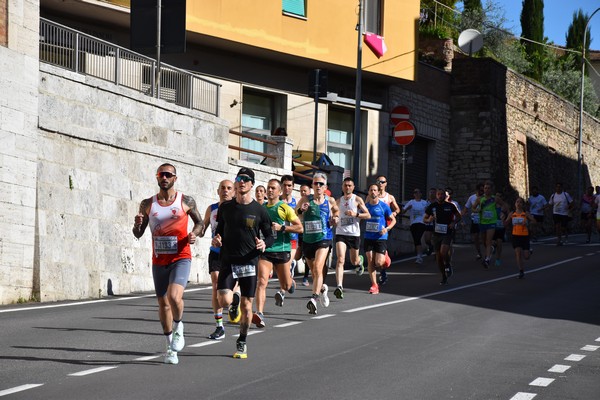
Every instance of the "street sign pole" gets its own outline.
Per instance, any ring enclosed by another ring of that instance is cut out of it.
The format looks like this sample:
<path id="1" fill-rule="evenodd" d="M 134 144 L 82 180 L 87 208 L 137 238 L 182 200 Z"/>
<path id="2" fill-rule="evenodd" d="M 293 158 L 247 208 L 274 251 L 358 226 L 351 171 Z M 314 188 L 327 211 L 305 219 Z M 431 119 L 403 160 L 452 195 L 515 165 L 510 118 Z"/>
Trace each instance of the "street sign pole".
<path id="1" fill-rule="evenodd" d="M 405 202 L 405 179 L 406 159 L 406 145 L 402 145 L 402 172 L 401 193 L 401 202 L 403 206 Z"/>

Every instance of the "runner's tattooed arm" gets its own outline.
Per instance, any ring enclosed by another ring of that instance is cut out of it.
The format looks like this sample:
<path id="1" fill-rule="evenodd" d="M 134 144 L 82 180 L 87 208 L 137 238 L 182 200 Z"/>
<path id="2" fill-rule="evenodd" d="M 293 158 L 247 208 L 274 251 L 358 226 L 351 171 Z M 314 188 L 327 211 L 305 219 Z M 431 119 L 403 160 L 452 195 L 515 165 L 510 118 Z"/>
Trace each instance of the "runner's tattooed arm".
<path id="1" fill-rule="evenodd" d="M 134 225 L 132 231 L 135 237 L 139 239 L 144 233 L 149 221 L 148 215 L 152 199 L 153 198 L 149 198 L 141 201 L 139 208 L 138 214 L 134 217 Z"/>
<path id="2" fill-rule="evenodd" d="M 204 229 L 204 224 L 201 216 L 197 208 L 195 200 L 191 196 L 183 195 L 182 200 L 183 204 L 188 207 L 187 213 L 190 217 L 194 223 L 194 227 L 188 236 L 190 240 L 190 243 L 194 243 L 197 236 L 200 236 Z"/>

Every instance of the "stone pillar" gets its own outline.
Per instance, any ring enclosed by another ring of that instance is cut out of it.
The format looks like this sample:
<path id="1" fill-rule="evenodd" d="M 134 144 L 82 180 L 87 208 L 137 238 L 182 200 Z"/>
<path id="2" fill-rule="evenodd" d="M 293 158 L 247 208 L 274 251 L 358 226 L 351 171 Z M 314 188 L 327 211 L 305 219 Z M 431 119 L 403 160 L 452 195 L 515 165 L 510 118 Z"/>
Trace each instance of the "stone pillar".
<path id="1" fill-rule="evenodd" d="M 266 152 L 277 157 L 275 159 L 267 158 L 266 161 L 266 165 L 272 167 L 284 169 L 286 171 L 292 171 L 292 156 L 293 142 L 290 138 L 282 136 L 271 136 L 269 139 L 278 143 L 275 145 L 267 144 Z"/>

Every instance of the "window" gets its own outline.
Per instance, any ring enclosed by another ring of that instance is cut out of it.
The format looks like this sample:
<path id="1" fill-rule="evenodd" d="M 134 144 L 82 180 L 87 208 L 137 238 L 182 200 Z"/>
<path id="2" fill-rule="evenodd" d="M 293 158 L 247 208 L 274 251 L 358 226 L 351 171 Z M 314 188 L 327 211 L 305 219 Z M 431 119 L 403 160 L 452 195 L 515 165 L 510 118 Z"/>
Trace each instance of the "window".
<path id="1" fill-rule="evenodd" d="M 382 16 L 383 12 L 383 0 L 364 0 L 363 6 L 364 8 L 364 31 L 377 34 L 379 35 L 383 35 L 383 20 Z"/>
<path id="2" fill-rule="evenodd" d="M 242 132 L 249 134 L 258 138 L 266 138 L 271 135 L 275 127 L 281 126 L 285 126 L 282 116 L 281 110 L 285 109 L 284 105 L 285 97 L 277 94 L 267 93 L 248 89 L 244 89 L 242 104 Z M 241 138 L 240 143 L 240 147 L 259 152 L 266 153 L 266 144 L 259 141 L 247 138 Z M 240 159 L 258 163 L 263 162 L 264 156 L 250 153 L 241 152 Z"/>
<path id="3" fill-rule="evenodd" d="M 297 16 L 306 17 L 306 0 L 282 0 L 282 9 L 284 13 L 296 15 Z"/>
<path id="4" fill-rule="evenodd" d="M 327 141 L 327 154 L 335 165 L 344 168 L 344 176 L 349 176 L 352 167 L 353 157 L 353 138 L 354 112 L 349 110 L 329 109 L 328 118 Z"/>

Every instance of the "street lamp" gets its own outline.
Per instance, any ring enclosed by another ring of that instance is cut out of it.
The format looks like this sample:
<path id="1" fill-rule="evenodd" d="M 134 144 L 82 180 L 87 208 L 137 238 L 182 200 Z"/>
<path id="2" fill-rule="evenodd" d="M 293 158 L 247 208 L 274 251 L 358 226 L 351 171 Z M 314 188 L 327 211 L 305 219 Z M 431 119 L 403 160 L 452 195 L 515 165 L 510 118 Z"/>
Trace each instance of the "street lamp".
<path id="1" fill-rule="evenodd" d="M 588 28 L 589 23 L 596 12 L 600 11 L 600 7 L 593 12 L 587 20 L 583 33 L 582 60 L 581 82 L 580 105 L 579 127 L 578 144 L 578 162 L 577 185 L 577 195 L 580 195 L 582 191 L 581 185 L 582 181 L 582 147 L 583 125 L 583 113 L 584 91 L 585 63 L 585 57 L 586 43 Z"/>

